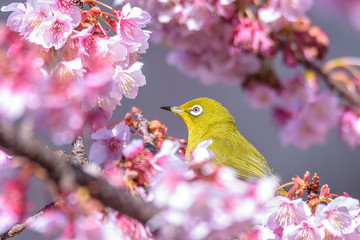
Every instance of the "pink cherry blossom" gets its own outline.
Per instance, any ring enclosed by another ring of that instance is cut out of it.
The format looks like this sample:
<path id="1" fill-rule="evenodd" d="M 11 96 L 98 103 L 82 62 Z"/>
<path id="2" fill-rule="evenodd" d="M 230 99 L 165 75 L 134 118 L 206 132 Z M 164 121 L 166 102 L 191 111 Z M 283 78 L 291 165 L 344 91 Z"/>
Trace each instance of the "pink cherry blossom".
<path id="1" fill-rule="evenodd" d="M 338 120 L 339 114 L 337 101 L 336 97 L 324 91 L 321 91 L 311 97 L 308 102 L 303 109 L 303 113 L 305 117 L 307 122 L 316 128 L 320 129 L 321 127 L 327 131 L 331 127 L 335 125 Z"/>
<path id="2" fill-rule="evenodd" d="M 324 144 L 326 140 L 326 137 L 328 133 L 329 128 L 318 128 L 307 121 L 303 118 L 296 118 L 288 121 L 283 127 L 280 132 L 280 139 L 283 145 L 286 146 L 290 144 L 293 144 L 298 147 L 302 149 L 306 149 L 312 144 Z"/>
<path id="3" fill-rule="evenodd" d="M 137 7 L 131 8 L 130 4 L 128 3 L 123 6 L 121 14 L 117 23 L 117 32 L 122 38 L 124 42 L 130 45 L 135 45 L 142 42 L 146 37 L 144 33 L 141 28 L 150 22 L 150 16 L 148 13 Z"/>
<path id="4" fill-rule="evenodd" d="M 141 67 L 144 65 L 140 62 L 136 62 L 128 68 L 127 69 L 123 69 L 118 65 L 116 66 L 115 73 L 113 77 L 114 84 L 111 96 L 119 100 L 121 100 L 123 95 L 124 96 L 132 99 L 136 97 L 138 93 L 138 89 L 140 86 L 144 86 L 146 83 L 145 76 L 144 76 L 141 71 Z"/>
<path id="5" fill-rule="evenodd" d="M 122 151 L 126 145 L 130 142 L 130 128 L 122 122 L 114 126 L 112 130 L 104 129 L 106 128 L 101 128 L 92 134 L 91 133 L 91 137 L 95 142 L 91 146 L 89 156 L 89 158 L 95 162 L 100 164 L 107 161 L 120 160 L 122 155 Z"/>
<path id="6" fill-rule="evenodd" d="M 123 149 L 123 153 L 126 158 L 135 158 L 139 153 L 143 151 L 144 144 L 142 139 L 134 139 Z"/>
<path id="7" fill-rule="evenodd" d="M 72 0 L 55 0 L 54 4 L 53 9 L 58 11 L 62 13 L 63 14 L 65 14 L 72 18 L 72 24 L 73 26 L 77 26 L 80 23 L 81 19 L 81 15 L 79 7 L 74 4 Z"/>
<path id="8" fill-rule="evenodd" d="M 341 237 L 345 234 L 348 234 L 354 231 L 357 226 L 353 220 L 360 213 L 359 202 L 358 200 L 350 197 L 345 197 L 341 196 L 331 201 L 327 206 L 323 205 L 317 206 L 315 214 L 315 220 L 318 225 L 322 224 L 328 232 L 329 231 L 334 237 Z"/>
<path id="9" fill-rule="evenodd" d="M 116 105 L 120 105 L 119 101 L 109 96 L 112 88 L 113 83 L 111 80 L 114 70 L 112 66 L 108 66 L 103 68 L 98 71 L 91 71 L 82 78 L 78 78 L 78 84 L 74 90 L 74 97 L 79 98 L 82 104 L 82 109 L 86 112 L 91 111 L 99 107 L 104 109 L 113 110 L 115 109 Z"/>
<path id="10" fill-rule="evenodd" d="M 325 92 L 319 92 L 308 97 L 307 102 L 302 102 L 303 106 L 299 106 L 299 111 L 295 112 L 293 119 L 288 120 L 281 130 L 280 135 L 281 140 L 284 145 L 292 143 L 305 150 L 309 145 L 314 143 L 321 144 L 325 143 L 326 138 L 330 129 L 334 126 L 338 119 L 337 99 L 333 96 L 330 95 Z"/>
<path id="11" fill-rule="evenodd" d="M 277 196 L 269 201 L 264 208 L 265 215 L 264 222 L 266 227 L 267 225 L 270 229 L 275 230 L 281 227 L 285 229 L 291 225 L 299 225 L 302 221 L 307 219 L 311 214 L 310 208 L 306 203 L 301 200 L 303 199 L 289 200 L 288 198 L 281 196 Z"/>
<path id="12" fill-rule="evenodd" d="M 298 112 L 304 105 L 309 100 L 310 96 L 314 94 L 317 89 L 314 85 L 307 83 L 309 82 L 304 81 L 304 77 L 299 72 L 289 79 L 281 79 L 282 85 L 283 85 L 283 89 L 279 97 L 279 105 L 284 109 L 288 111 L 294 112 Z"/>
<path id="13" fill-rule="evenodd" d="M 193 151 L 192 153 L 191 151 L 191 156 L 192 160 L 190 164 L 200 164 L 208 162 L 213 160 L 214 156 L 214 153 L 210 150 L 208 148 L 213 142 L 210 138 L 209 140 L 205 140 L 199 143 Z"/>
<path id="14" fill-rule="evenodd" d="M 317 226 L 311 221 L 303 220 L 300 224 L 296 225 L 290 225 L 286 227 L 283 233 L 282 239 L 287 240 L 308 239 L 319 240 L 323 239 L 319 231 Z"/>
<path id="15" fill-rule="evenodd" d="M 208 28 L 210 26 L 211 26 L 213 20 L 212 16 L 214 13 L 215 9 L 213 5 L 207 0 L 198 0 L 191 2 L 192 1 L 185 2 L 182 7 L 181 14 L 179 18 L 179 22 L 180 24 L 184 24 L 188 30 L 193 31 L 197 31 Z"/>
<path id="16" fill-rule="evenodd" d="M 248 88 L 246 92 L 246 99 L 251 107 L 256 108 L 254 109 L 265 108 L 271 106 L 277 99 L 277 95 L 275 90 L 272 88 L 266 85 L 262 84 L 258 84 Z"/>
<path id="17" fill-rule="evenodd" d="M 100 36 L 94 35 L 94 27 L 90 27 L 84 29 L 80 31 L 75 31 L 74 30 L 75 34 L 71 36 L 71 38 L 78 41 L 79 47 L 79 52 L 78 54 L 82 60 L 82 64 L 86 67 L 89 67 L 92 71 L 97 71 L 103 68 L 103 67 L 111 65 L 111 59 L 106 57 L 108 50 L 108 41 Z"/>
<path id="18" fill-rule="evenodd" d="M 45 48 L 49 48 L 53 47 L 57 50 L 61 48 L 66 43 L 67 39 L 73 31 L 72 19 L 68 16 L 61 13 L 57 11 L 54 11 L 52 16 L 48 17 L 40 26 L 40 35 L 43 40 L 42 45 Z"/>
<path id="19" fill-rule="evenodd" d="M 265 55 L 270 55 L 272 46 L 274 42 L 269 38 L 261 27 L 258 21 L 247 18 L 241 18 L 238 25 L 234 29 L 233 34 L 232 47 L 230 50 L 232 54 L 236 54 L 236 52 L 243 52 L 250 53 L 248 52 Z"/>
<path id="20" fill-rule="evenodd" d="M 297 0 L 271 0 L 268 7 L 259 9 L 259 19 L 265 24 L 271 25 L 275 22 L 280 23 L 280 27 L 278 24 L 274 29 L 281 27 L 281 22 L 284 23 L 284 20 L 289 21 L 294 21 L 296 17 L 303 16 L 311 7 L 313 3 L 313 0 L 305 0 L 301 1 Z"/>
<path id="21" fill-rule="evenodd" d="M 25 4 L 23 3 L 12 3 L 10 4 L 2 7 L 0 11 L 5 12 L 12 11 L 7 20 L 7 27 L 12 31 L 21 32 L 22 30 L 22 21 L 27 8 Z"/>
<path id="22" fill-rule="evenodd" d="M 181 161 L 177 155 L 178 150 L 180 146 L 180 143 L 176 141 L 166 140 L 162 143 L 162 145 L 160 150 L 150 161 L 150 162 L 154 168 L 155 169 L 159 171 L 163 170 L 164 167 L 170 167 L 173 165 L 171 164 L 179 165 L 180 168 L 184 170 L 185 166 L 181 162 Z"/>
<path id="23" fill-rule="evenodd" d="M 340 134 L 341 138 L 345 140 L 349 145 L 350 147 L 354 148 L 358 145 L 360 145 L 360 116 L 353 111 L 351 110 L 345 110 L 342 114 L 340 122 Z"/>

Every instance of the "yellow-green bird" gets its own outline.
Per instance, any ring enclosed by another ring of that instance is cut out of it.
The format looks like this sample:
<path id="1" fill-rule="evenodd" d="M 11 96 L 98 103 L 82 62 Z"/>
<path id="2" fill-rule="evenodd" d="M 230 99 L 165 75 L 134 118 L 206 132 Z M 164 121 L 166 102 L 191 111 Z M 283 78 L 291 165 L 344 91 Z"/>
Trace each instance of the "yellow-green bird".
<path id="1" fill-rule="evenodd" d="M 227 165 L 235 170 L 240 178 L 246 180 L 256 180 L 265 176 L 274 176 L 273 171 L 261 154 L 257 151 L 255 147 L 240 134 L 233 118 L 226 108 L 216 101 L 208 98 L 196 98 L 178 107 L 172 106 L 161 107 L 162 109 L 170 111 L 181 117 L 188 129 L 188 143 L 186 151 L 186 157 L 189 157 L 191 153 L 200 142 L 209 139 L 213 141 L 209 148 L 215 155 L 215 163 Z"/>

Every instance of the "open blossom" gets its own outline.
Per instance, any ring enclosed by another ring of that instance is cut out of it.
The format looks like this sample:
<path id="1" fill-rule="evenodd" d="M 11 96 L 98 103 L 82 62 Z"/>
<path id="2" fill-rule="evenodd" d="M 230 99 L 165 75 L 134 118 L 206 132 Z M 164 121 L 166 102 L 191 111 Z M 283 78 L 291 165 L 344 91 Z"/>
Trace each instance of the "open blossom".
<path id="1" fill-rule="evenodd" d="M 100 164 L 106 161 L 116 160 L 120 160 L 122 155 L 122 151 L 126 145 L 130 142 L 130 128 L 122 122 L 114 126 L 112 130 L 110 130 L 103 128 L 99 129 L 91 135 L 91 138 L 96 141 L 91 145 L 89 156 L 89 158 L 95 162 Z"/>
<path id="2" fill-rule="evenodd" d="M 124 42 L 130 45 L 137 45 L 147 38 L 147 37 L 141 28 L 145 27 L 145 25 L 149 23 L 151 18 L 149 14 L 141 9 L 137 7 L 131 7 L 129 3 L 128 3 L 123 6 L 121 15 L 119 16 L 119 20 L 117 23 L 117 32 L 122 38 Z"/>
<path id="3" fill-rule="evenodd" d="M 296 240 L 300 239 L 307 240 L 305 239 L 319 240 L 323 239 L 319 231 L 317 226 L 311 220 L 309 221 L 305 220 L 300 223 L 301 224 L 295 225 L 290 225 L 286 227 L 283 233 L 282 239 L 285 240 Z"/>
<path id="4" fill-rule="evenodd" d="M 72 32 L 74 27 L 79 24 L 80 11 L 71 4 L 63 4 L 68 0 L 50 1 L 34 1 L 28 0 L 26 4 L 14 3 L 2 8 L 2 11 L 13 11 L 8 20 L 7 24 L 11 30 L 19 32 L 24 37 L 31 42 L 41 45 L 45 48 L 55 47 L 55 49 L 60 49 L 65 43 Z M 71 11 L 66 7 L 64 5 L 71 6 Z"/>
<path id="5" fill-rule="evenodd" d="M 42 35 L 43 40 L 42 44 L 44 48 L 49 48 L 54 47 L 56 50 L 62 48 L 65 43 L 73 31 L 72 20 L 69 16 L 63 14 L 55 11 L 53 15 L 46 19 L 41 25 L 41 29 L 40 31 Z"/>
<path id="6" fill-rule="evenodd" d="M 281 228 L 285 229 L 291 225 L 297 225 L 301 223 L 301 221 L 306 220 L 311 214 L 310 208 L 302 199 L 290 200 L 287 198 L 282 196 L 278 196 L 268 201 L 264 209 L 266 216 L 264 219 L 264 225 L 269 227 L 270 229 L 275 230 L 281 227 Z"/>
<path id="7" fill-rule="evenodd" d="M 340 196 L 332 201 L 327 205 L 321 205 L 317 206 L 315 214 L 315 220 L 318 225 L 323 225 L 326 230 L 336 237 L 341 237 L 345 234 L 352 233 L 357 226 L 357 224 L 354 218 L 357 217 L 360 212 L 359 201 L 353 198 Z"/>
<path id="8" fill-rule="evenodd" d="M 49 136 L 56 145 L 70 143 L 81 131 L 86 126 L 92 126 L 94 131 L 104 125 L 106 120 L 109 120 L 116 107 L 121 105 L 120 101 L 123 95 L 129 98 L 135 98 L 138 92 L 138 88 L 146 84 L 145 77 L 141 71 L 142 63 L 138 63 L 139 55 L 146 52 L 150 35 L 149 31 L 143 29 L 150 20 L 150 14 L 137 7 L 131 8 L 129 4 L 123 5 L 122 10 L 113 9 L 118 18 L 112 15 L 102 21 L 108 21 L 115 33 L 113 37 L 104 26 L 99 27 L 97 17 L 77 6 L 77 2 L 70 0 L 28 0 L 24 3 L 15 3 L 2 7 L 2 11 L 12 12 L 8 18 L 7 25 L 10 29 L 19 33 L 14 37 L 2 28 L 0 43 L 1 53 L 0 76 L 2 80 L 0 84 L 0 116 L 13 119 L 19 118 L 25 115 L 35 121 L 36 130 L 41 131 Z M 20 41 L 19 36 L 23 37 L 24 41 Z M 115 26 L 119 26 L 118 32 Z M 133 36 L 132 41 L 128 40 Z M 87 5 L 92 3 L 83 3 Z"/>
<path id="9" fill-rule="evenodd" d="M 177 155 L 178 150 L 180 146 L 180 143 L 176 141 L 166 140 L 162 143 L 162 145 L 160 151 L 152 158 L 150 162 L 155 169 L 159 171 L 159 170 L 163 170 L 164 167 L 172 166 L 173 162 L 175 165 L 179 164 L 179 168 L 181 165 L 181 169 L 184 169 L 185 164 L 184 166 L 181 162 L 182 162 Z"/>
<path id="10" fill-rule="evenodd" d="M 145 77 L 142 73 L 141 68 L 143 64 L 139 62 L 136 62 L 128 68 L 126 69 L 122 69 L 122 67 L 118 65 L 116 67 L 114 77 L 113 75 L 114 84 L 111 96 L 121 101 L 123 95 L 124 96 L 132 99 L 136 97 L 138 93 L 138 89 L 140 86 L 144 86 L 146 83 Z"/>

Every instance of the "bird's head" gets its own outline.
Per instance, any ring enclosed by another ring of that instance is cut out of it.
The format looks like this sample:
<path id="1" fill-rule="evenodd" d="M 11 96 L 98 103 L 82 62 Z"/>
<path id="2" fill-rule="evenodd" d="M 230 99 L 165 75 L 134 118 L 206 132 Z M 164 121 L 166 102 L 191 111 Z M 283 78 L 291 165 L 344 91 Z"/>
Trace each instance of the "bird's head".
<path id="1" fill-rule="evenodd" d="M 171 106 L 161 107 L 162 109 L 170 111 L 178 115 L 182 118 L 186 125 L 189 131 L 196 130 L 205 130 L 209 127 L 215 123 L 221 123 L 219 122 L 230 123 L 228 122 L 234 123 L 233 118 L 226 108 L 225 108 L 218 102 L 214 100 L 207 98 L 198 98 L 190 101 L 178 107 L 176 106 Z"/>

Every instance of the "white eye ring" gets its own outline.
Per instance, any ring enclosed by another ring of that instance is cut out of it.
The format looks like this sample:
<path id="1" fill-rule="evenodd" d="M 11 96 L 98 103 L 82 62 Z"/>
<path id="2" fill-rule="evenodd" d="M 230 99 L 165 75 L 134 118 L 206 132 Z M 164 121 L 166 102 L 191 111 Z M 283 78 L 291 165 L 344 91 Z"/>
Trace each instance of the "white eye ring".
<path id="1" fill-rule="evenodd" d="M 199 105 L 195 105 L 191 108 L 190 113 L 191 115 L 196 116 L 200 115 L 202 112 L 202 107 Z"/>

